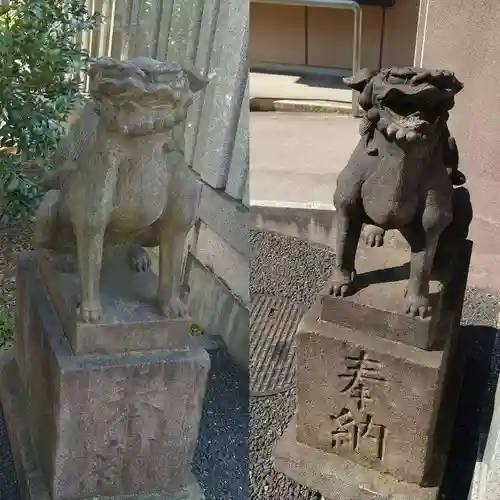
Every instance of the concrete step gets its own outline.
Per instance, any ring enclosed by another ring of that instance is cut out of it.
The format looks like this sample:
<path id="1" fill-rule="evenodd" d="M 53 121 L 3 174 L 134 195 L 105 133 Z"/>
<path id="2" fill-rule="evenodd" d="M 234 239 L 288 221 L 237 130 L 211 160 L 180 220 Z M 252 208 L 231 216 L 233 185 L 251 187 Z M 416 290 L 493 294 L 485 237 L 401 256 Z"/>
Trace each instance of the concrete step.
<path id="1" fill-rule="evenodd" d="M 333 74 L 315 74 L 304 76 L 295 76 L 289 75 L 251 72 L 250 77 L 250 103 L 252 111 L 287 111 L 318 112 L 350 114 L 352 109 L 352 92 L 342 81 L 342 76 Z"/>

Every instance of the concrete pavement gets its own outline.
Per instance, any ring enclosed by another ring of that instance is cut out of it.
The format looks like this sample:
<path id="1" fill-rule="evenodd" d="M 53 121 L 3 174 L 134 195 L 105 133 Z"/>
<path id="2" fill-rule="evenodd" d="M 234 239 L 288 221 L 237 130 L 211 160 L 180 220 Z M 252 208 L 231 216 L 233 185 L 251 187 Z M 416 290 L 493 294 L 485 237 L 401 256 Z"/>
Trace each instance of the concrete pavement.
<path id="1" fill-rule="evenodd" d="M 332 198 L 338 173 L 343 168 L 358 140 L 358 120 L 344 116 L 333 116 L 326 114 L 283 113 L 250 113 L 250 191 L 252 202 L 256 204 L 268 201 L 277 201 L 285 203 L 310 203 L 327 208 L 333 208 Z"/>
<path id="2" fill-rule="evenodd" d="M 344 167 L 359 138 L 358 131 L 358 120 L 352 117 L 327 114 L 253 112 L 250 116 L 250 192 L 251 204 L 262 207 L 272 207 L 305 208 L 323 211 L 333 210 L 332 198 L 335 188 L 337 175 Z M 477 175 L 469 165 L 461 166 L 468 178 L 467 186 L 471 194 L 475 215 L 470 231 L 470 238 L 475 242 L 469 278 L 470 285 L 494 292 L 500 291 L 500 247 L 500 186 L 489 177 Z M 315 225 L 313 220 L 309 225 Z"/>
<path id="3" fill-rule="evenodd" d="M 296 76 L 281 74 L 251 72 L 249 76 L 251 109 L 264 110 L 327 112 L 350 114 L 352 109 L 352 92 L 342 81 L 342 75 L 320 75 Z"/>

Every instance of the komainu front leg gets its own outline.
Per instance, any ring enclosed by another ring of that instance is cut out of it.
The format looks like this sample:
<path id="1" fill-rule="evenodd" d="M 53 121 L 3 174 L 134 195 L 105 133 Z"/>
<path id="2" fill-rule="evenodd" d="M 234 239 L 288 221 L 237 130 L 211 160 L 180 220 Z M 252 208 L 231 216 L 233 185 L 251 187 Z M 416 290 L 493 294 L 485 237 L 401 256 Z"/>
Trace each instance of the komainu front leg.
<path id="1" fill-rule="evenodd" d="M 429 285 L 431 277 L 431 272 L 439 238 L 439 233 L 427 234 L 422 228 L 416 229 L 411 228 L 401 231 L 403 235 L 407 240 L 411 248 L 411 254 L 410 275 L 406 292 L 406 313 L 413 317 L 418 317 L 422 319 L 429 317 L 432 313 L 432 307 L 430 297 L 430 290 Z"/>
<path id="2" fill-rule="evenodd" d="M 349 216 L 348 211 L 341 208 L 337 213 L 337 237 L 335 267 L 332 275 L 330 279 L 330 293 L 334 296 L 338 296 L 343 297 L 347 295 L 356 274 L 355 267 L 355 260 L 357 247 L 360 236 L 362 225 L 361 218 Z"/>
<path id="3" fill-rule="evenodd" d="M 175 230 L 173 226 L 168 227 L 168 223 L 161 229 L 159 253 L 160 251 L 159 276 L 158 301 L 164 314 L 170 317 L 183 317 L 187 315 L 187 306 L 181 299 L 181 284 L 185 241 L 188 234 L 182 230 Z"/>
<path id="4" fill-rule="evenodd" d="M 105 228 L 104 223 L 101 227 L 94 227 L 87 225 L 75 226 L 75 232 L 77 243 L 77 249 L 81 289 L 80 300 L 80 304 L 77 313 L 80 320 L 85 323 L 97 323 L 101 318 L 102 314 L 102 310 L 100 298 L 100 277 L 102 264 L 103 250 L 103 243 Z"/>

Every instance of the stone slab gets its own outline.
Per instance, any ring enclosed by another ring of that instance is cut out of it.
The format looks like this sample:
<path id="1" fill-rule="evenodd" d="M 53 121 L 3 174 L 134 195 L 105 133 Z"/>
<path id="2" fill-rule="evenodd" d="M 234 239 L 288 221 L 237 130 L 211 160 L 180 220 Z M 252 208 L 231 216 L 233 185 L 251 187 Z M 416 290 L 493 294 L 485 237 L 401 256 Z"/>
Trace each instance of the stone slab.
<path id="1" fill-rule="evenodd" d="M 224 282 L 229 289 L 245 303 L 249 303 L 249 261 L 248 257 L 238 252 L 206 224 L 200 221 L 196 243 L 190 250 L 204 266 L 208 268 Z"/>
<path id="2" fill-rule="evenodd" d="M 425 488 L 396 480 L 389 475 L 378 472 L 355 463 L 337 455 L 319 450 L 297 441 L 296 436 L 296 422 L 294 417 L 288 426 L 274 451 L 275 468 L 301 484 L 308 486 L 311 490 L 321 492 L 324 498 L 330 500 L 438 500 L 438 487 Z"/>
<path id="3" fill-rule="evenodd" d="M 85 324 L 77 321 L 76 312 L 80 294 L 79 278 L 77 272 L 63 272 L 58 269 L 58 260 L 54 254 L 47 252 L 35 253 L 39 272 L 52 302 L 62 323 L 66 335 L 75 354 L 116 352 L 136 350 L 167 349 L 175 349 L 185 347 L 189 341 L 192 322 L 190 318 L 171 319 L 166 317 L 159 308 L 156 299 L 158 278 L 152 271 L 136 272 L 131 269 L 126 257 L 124 248 L 120 248 L 104 256 L 101 278 L 101 298 L 103 309 L 103 318 L 98 324 Z M 20 266 L 23 273 L 34 273 L 34 265 L 26 262 L 34 257 L 27 255 L 20 258 L 27 263 Z"/>
<path id="4" fill-rule="evenodd" d="M 210 335 L 220 335 L 229 353 L 242 369 L 247 371 L 249 366 L 249 313 L 248 306 L 241 301 L 227 286 L 219 277 L 201 263 L 192 253 L 188 252 L 186 263 L 186 276 L 189 288 L 189 298 L 188 307 L 189 313 L 204 332 Z"/>
<path id="5" fill-rule="evenodd" d="M 413 318 L 405 313 L 405 293 L 410 271 L 410 251 L 402 249 L 389 249 L 382 247 L 357 253 L 356 264 L 357 275 L 351 296 L 341 298 L 330 295 L 326 287 L 321 294 L 322 305 L 321 318 L 326 321 L 367 332 L 372 332 L 379 336 L 392 340 L 406 343 L 424 349 L 428 349 L 434 346 L 442 309 L 443 284 L 436 280 L 431 280 L 430 285 L 431 302 L 433 307 L 432 315 L 425 319 Z"/>
<path id="6" fill-rule="evenodd" d="M 249 210 L 243 205 L 233 199 L 225 193 L 214 189 L 205 183 L 202 189 L 198 211 L 198 215 L 201 219 L 205 223 L 225 240 L 236 250 L 245 257 L 249 256 L 248 234 L 250 223 L 250 217 Z"/>
<path id="7" fill-rule="evenodd" d="M 450 438 L 450 424 L 453 420 L 461 380 L 455 369 L 456 334 L 452 336 L 445 351 L 425 351 L 399 342 L 395 342 L 361 331 L 320 321 L 320 305 L 318 301 L 304 317 L 297 331 L 297 365 L 297 438 L 300 442 L 332 454 L 338 454 L 347 459 L 411 483 L 433 485 L 440 483 L 445 466 Z"/>
<path id="8" fill-rule="evenodd" d="M 189 345 L 185 348 L 85 355 L 74 355 L 66 338 L 56 313 L 48 300 L 40 279 L 33 273 L 26 272 L 26 265 L 33 264 L 32 260 L 21 258 L 18 276 L 16 359 L 3 366 L 0 376 L 0 395 L 10 434 L 17 432 L 18 420 L 27 430 L 37 463 L 52 500 L 84 499 L 97 497 L 148 498 L 154 494 L 163 498 L 181 499 L 192 493 L 190 467 L 195 451 L 210 360 L 204 348 Z M 8 400 L 17 394 L 25 410 L 21 420 L 9 410 Z M 23 481 L 23 465 L 18 465 L 18 473 Z M 25 453 L 16 449 L 13 454 Z M 28 473 L 34 468 L 28 464 Z"/>
<path id="9" fill-rule="evenodd" d="M 22 399 L 22 383 L 19 377 L 18 367 L 12 352 L 0 353 L 0 397 L 7 419 L 7 427 L 13 453 L 19 488 L 22 500 L 52 500 L 42 469 L 39 464 L 39 460 L 31 441 L 29 427 L 26 417 L 29 408 Z M 102 496 L 98 498 L 104 500 L 205 500 L 205 496 L 201 487 L 193 474 L 189 471 L 187 484 L 178 491 L 158 493 L 140 493 L 128 495 Z"/>

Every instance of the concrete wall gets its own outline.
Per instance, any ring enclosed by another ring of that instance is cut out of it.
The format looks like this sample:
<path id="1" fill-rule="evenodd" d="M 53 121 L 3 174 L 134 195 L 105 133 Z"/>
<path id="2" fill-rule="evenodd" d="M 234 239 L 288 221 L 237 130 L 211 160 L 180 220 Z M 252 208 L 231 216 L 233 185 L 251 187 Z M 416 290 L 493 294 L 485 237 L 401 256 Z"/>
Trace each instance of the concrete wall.
<path id="1" fill-rule="evenodd" d="M 249 55 L 251 63 L 266 62 L 312 65 L 348 69 L 352 69 L 352 13 L 347 10 L 274 5 L 261 3 L 250 3 L 250 36 Z M 419 0 L 396 0 L 395 6 L 386 10 L 385 19 L 382 8 L 366 6 L 363 11 L 362 66 L 373 68 L 395 65 L 411 65 L 414 55 L 419 6 Z"/>
<path id="2" fill-rule="evenodd" d="M 500 77 L 498 58 L 500 51 L 500 11 L 497 0 L 479 0 L 475 2 L 464 0 L 422 0 L 415 64 L 436 68 L 450 68 L 465 85 L 463 92 L 456 97 L 456 106 L 452 112 L 450 123 L 451 132 L 456 136 L 460 153 L 461 169 L 466 173 L 475 213 L 471 233 L 474 244 L 473 260 L 492 285 L 492 292 L 497 294 L 500 287 L 499 272 L 500 264 L 500 171 L 499 167 L 500 143 L 498 137 L 500 133 L 500 93 L 498 84 Z M 498 388 L 490 432 L 484 454 L 479 450 L 478 458 L 483 461 L 477 463 L 470 498 L 476 500 L 493 500 L 500 497 L 500 453 L 499 440 L 500 418 L 500 388 Z"/>
<path id="3" fill-rule="evenodd" d="M 197 96 L 189 112 L 186 129 L 186 160 L 203 184 L 199 210 L 199 220 L 187 244 L 186 282 L 190 283 L 189 310 L 196 323 L 208 334 L 220 335 L 237 361 L 246 366 L 248 358 L 248 162 L 248 121 L 249 117 L 247 52 L 248 48 L 248 2 L 244 0 L 88 0 L 89 7 L 93 6 L 103 15 L 103 24 L 90 36 L 86 35 L 81 43 L 95 56 L 106 55 L 123 59 L 141 55 L 170 60 L 191 65 L 205 75 L 212 75 L 211 82 L 205 91 Z"/>
<path id="4" fill-rule="evenodd" d="M 500 50 L 500 10 L 496 0 L 479 0 L 473 3 L 463 0 L 422 0 L 422 10 L 415 64 L 435 68 L 445 67 L 453 70 L 466 87 L 456 98 L 456 106 L 451 113 L 450 127 L 457 140 L 460 156 L 461 169 L 466 173 L 475 213 L 470 235 L 475 244 L 473 258 L 474 265 L 500 289 L 500 281 L 497 277 L 500 264 L 500 161 L 500 124 L 498 118 L 500 114 L 500 94 L 499 90 L 500 68 L 498 61 Z"/>

